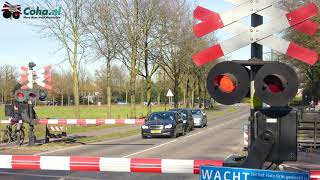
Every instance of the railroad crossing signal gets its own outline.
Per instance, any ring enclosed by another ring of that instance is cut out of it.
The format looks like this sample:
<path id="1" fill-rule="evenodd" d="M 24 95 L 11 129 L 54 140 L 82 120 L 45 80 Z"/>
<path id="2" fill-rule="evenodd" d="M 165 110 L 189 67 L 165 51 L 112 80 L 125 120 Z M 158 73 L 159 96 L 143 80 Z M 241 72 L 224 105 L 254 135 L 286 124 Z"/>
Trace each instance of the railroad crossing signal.
<path id="1" fill-rule="evenodd" d="M 20 78 L 20 83 L 23 84 L 25 84 L 20 88 L 24 90 L 28 89 L 32 89 L 33 87 L 33 72 L 31 69 L 30 71 L 28 67 L 21 67 Z"/>
<path id="2" fill-rule="evenodd" d="M 38 89 L 40 90 L 31 89 L 29 90 L 16 90 L 15 93 L 15 97 L 16 101 L 21 103 L 23 102 L 27 102 L 29 99 L 32 102 L 34 102 L 38 100 L 43 101 L 46 99 L 47 95 L 48 94 L 46 90 Z"/>
<path id="3" fill-rule="evenodd" d="M 316 34 L 318 25 L 309 19 L 317 15 L 318 13 L 318 8 L 314 3 L 310 3 L 291 12 L 287 12 L 277 8 L 273 5 L 282 0 L 262 0 L 256 1 L 250 0 L 227 0 L 227 1 L 237 5 L 235 8 L 220 14 L 209 10 L 199 6 L 194 10 L 194 18 L 200 20 L 201 22 L 193 27 L 193 31 L 196 36 L 201 37 L 219 29 L 235 34 L 236 36 L 197 53 L 192 57 L 196 65 L 200 66 L 217 59 L 252 43 L 257 43 L 271 48 L 308 64 L 315 64 L 318 59 L 318 53 L 312 50 L 303 47 L 299 45 L 277 37 L 273 35 L 291 27 L 306 34 L 311 35 Z M 238 21 L 242 18 L 254 14 L 259 14 L 271 18 L 271 21 L 257 27 L 253 27 L 247 26 Z"/>
<path id="4" fill-rule="evenodd" d="M 48 65 L 41 69 L 37 72 L 38 78 L 35 82 L 40 86 L 48 90 L 51 90 L 52 88 L 51 84 L 52 80 L 51 71 L 51 65 Z"/>
<path id="5" fill-rule="evenodd" d="M 21 67 L 20 82 L 20 83 L 24 85 L 20 88 L 24 90 L 33 89 L 33 83 L 34 83 L 48 90 L 51 90 L 52 88 L 51 81 L 52 83 L 51 66 L 52 65 L 47 65 L 49 66 L 46 66 L 37 71 L 30 70 L 28 67 Z M 34 79 L 35 78 L 37 79 Z"/>

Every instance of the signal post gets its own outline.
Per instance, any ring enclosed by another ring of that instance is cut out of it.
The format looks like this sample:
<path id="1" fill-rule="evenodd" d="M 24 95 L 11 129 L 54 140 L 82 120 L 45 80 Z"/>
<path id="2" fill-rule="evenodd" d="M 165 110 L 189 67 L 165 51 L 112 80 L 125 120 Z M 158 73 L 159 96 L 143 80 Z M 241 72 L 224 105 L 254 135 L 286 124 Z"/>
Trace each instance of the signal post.
<path id="1" fill-rule="evenodd" d="M 38 100 L 44 101 L 48 95 L 47 90 L 50 90 L 52 88 L 50 84 L 51 82 L 51 67 L 50 65 L 38 70 L 38 74 L 34 69 L 36 63 L 30 62 L 27 67 L 21 67 L 21 73 L 20 77 L 21 89 L 16 90 L 15 95 L 15 99 L 19 106 L 21 114 L 23 121 L 29 123 L 29 141 L 28 145 L 31 146 L 35 145 L 36 140 L 36 136 L 34 134 L 34 130 L 35 120 L 37 117 L 33 107 L 34 107 L 34 102 Z M 36 84 L 37 85 L 43 88 L 35 88 Z"/>

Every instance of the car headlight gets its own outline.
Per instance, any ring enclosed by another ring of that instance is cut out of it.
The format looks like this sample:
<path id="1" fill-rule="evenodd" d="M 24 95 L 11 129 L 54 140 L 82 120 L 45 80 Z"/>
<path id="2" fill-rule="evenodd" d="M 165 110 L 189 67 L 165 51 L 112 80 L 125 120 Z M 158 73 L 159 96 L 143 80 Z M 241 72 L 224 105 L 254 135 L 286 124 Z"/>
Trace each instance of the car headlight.
<path id="1" fill-rule="evenodd" d="M 169 125 L 165 125 L 165 129 L 171 129 L 173 127 L 172 124 L 167 124 Z"/>
<path id="2" fill-rule="evenodd" d="M 143 124 L 142 129 L 148 129 L 149 127 L 145 125 L 144 126 Z"/>

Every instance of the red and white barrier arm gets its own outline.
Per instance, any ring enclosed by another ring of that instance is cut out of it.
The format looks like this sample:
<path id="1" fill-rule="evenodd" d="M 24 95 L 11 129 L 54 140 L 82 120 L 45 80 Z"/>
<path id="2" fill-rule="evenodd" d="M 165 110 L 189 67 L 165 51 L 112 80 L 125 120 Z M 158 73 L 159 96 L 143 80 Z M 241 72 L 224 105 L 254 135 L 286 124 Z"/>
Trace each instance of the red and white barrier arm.
<path id="1" fill-rule="evenodd" d="M 128 125 L 140 125 L 144 124 L 145 120 L 146 119 L 40 119 L 36 120 L 37 125 L 38 124 L 58 125 L 111 125 L 115 124 Z M 9 124 L 10 122 L 10 120 L 1 120 L 0 123 L 3 124 Z"/>
<path id="2" fill-rule="evenodd" d="M 310 179 L 313 180 L 320 180 L 320 170 L 311 170 L 310 173 Z"/>
<path id="3" fill-rule="evenodd" d="M 54 170 L 77 171 L 97 171 L 120 172 L 129 172 L 152 173 L 178 173 L 195 174 L 199 174 L 199 169 L 201 165 L 223 166 L 223 161 L 219 160 L 186 160 L 164 159 L 153 159 L 131 158 L 116 158 L 94 157 L 79 157 L 57 156 L 31 156 L 9 155 L 0 155 L 0 169 L 12 169 L 35 170 Z"/>
<path id="4" fill-rule="evenodd" d="M 94 171 L 109 172 L 154 173 L 164 173 L 162 174 L 171 173 L 199 174 L 199 170 L 201 165 L 223 166 L 223 160 L 198 160 L 164 159 L 130 158 L 117 158 L 95 157 L 87 157 L 65 156 L 34 156 L 12 155 L 0 155 L 0 169 L 32 170 L 36 170 L 77 171 Z M 310 173 L 311 180 L 320 180 L 320 170 L 311 170 Z"/>

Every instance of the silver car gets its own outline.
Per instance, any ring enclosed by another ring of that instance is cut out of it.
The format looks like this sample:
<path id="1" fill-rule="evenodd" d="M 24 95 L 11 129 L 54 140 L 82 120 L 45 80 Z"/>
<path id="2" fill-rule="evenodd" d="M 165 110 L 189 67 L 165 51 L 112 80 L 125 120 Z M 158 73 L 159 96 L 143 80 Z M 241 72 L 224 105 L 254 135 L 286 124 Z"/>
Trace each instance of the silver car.
<path id="1" fill-rule="evenodd" d="M 191 112 L 192 110 L 192 114 L 194 121 L 194 126 L 196 127 L 200 127 L 202 128 L 206 126 L 207 124 L 207 116 L 205 112 L 201 109 L 192 109 Z"/>

